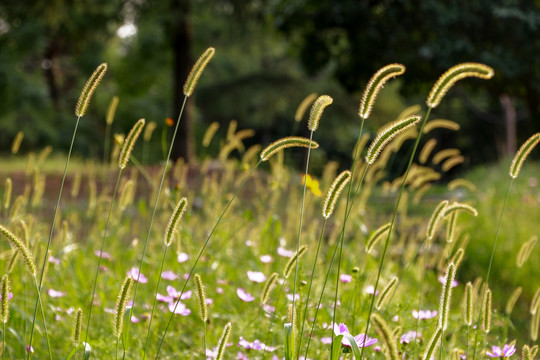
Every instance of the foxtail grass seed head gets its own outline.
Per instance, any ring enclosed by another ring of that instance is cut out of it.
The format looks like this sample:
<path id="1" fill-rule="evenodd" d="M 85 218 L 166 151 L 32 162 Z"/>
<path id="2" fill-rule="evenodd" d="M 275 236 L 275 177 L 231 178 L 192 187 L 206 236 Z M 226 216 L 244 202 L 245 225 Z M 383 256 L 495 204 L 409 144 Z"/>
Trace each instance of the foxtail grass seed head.
<path id="1" fill-rule="evenodd" d="M 483 64 L 477 63 L 461 63 L 463 64 L 456 65 L 447 70 L 436 82 L 431 90 L 426 102 L 428 107 L 435 108 L 439 105 L 443 97 L 456 82 L 467 77 L 475 77 L 483 79 L 489 79 L 493 77 L 494 73 L 492 68 Z"/>
<path id="2" fill-rule="evenodd" d="M 424 354 L 422 359 L 425 360 L 431 360 L 434 353 L 438 347 L 441 339 L 442 337 L 443 330 L 439 327 L 433 335 Z"/>
<path id="3" fill-rule="evenodd" d="M 540 288 L 538 288 L 531 301 L 531 305 L 529 311 L 530 309 L 530 314 L 534 314 L 533 315 L 537 312 L 540 305 Z"/>
<path id="4" fill-rule="evenodd" d="M 79 308 L 76 313 L 74 321 L 73 332 L 73 344 L 75 347 L 79 346 L 81 338 L 82 320 L 83 314 L 82 309 Z"/>
<path id="5" fill-rule="evenodd" d="M 145 128 L 144 134 L 143 135 L 143 139 L 145 142 L 149 142 L 151 139 L 153 133 L 157 126 L 156 122 L 154 121 L 150 121 Z"/>
<path id="6" fill-rule="evenodd" d="M 231 322 L 230 322 L 226 324 L 226 325 L 219 340 L 217 348 L 217 353 L 216 360 L 222 360 L 225 351 L 225 347 L 231 332 L 232 326 Z"/>
<path id="7" fill-rule="evenodd" d="M 0 319 L 3 324 L 7 323 L 9 316 L 9 303 L 10 283 L 9 276 L 6 274 L 1 277 L 0 283 L 0 293 L 1 297 L 0 304 Z"/>
<path id="8" fill-rule="evenodd" d="M 111 101 L 107 110 L 106 119 L 106 124 L 108 125 L 112 125 L 115 115 L 117 107 L 119 102 L 119 98 L 118 96 L 114 96 L 111 100 Z"/>
<path id="9" fill-rule="evenodd" d="M 449 262 L 455 264 L 456 268 L 459 268 L 459 266 L 461 262 L 463 259 L 464 254 L 464 250 L 463 248 L 459 248 L 452 257 Z"/>
<path id="10" fill-rule="evenodd" d="M 482 309 L 482 327 L 486 334 L 490 332 L 491 328 L 492 316 L 492 294 L 491 289 L 487 288 L 485 293 L 484 298 Z"/>
<path id="11" fill-rule="evenodd" d="M 527 140 L 520 148 L 516 154 L 511 164 L 509 173 L 512 178 L 517 178 L 525 160 L 535 147 L 540 141 L 540 133 L 536 133 Z"/>
<path id="12" fill-rule="evenodd" d="M 456 272 L 456 268 L 455 264 L 451 263 L 447 268 L 447 272 L 443 286 L 440 299 L 439 318 L 438 327 L 445 331 L 448 325 L 448 317 L 449 315 L 452 292 L 452 284 L 454 280 Z"/>
<path id="13" fill-rule="evenodd" d="M 16 135 L 12 143 L 11 148 L 11 154 L 15 155 L 16 154 L 17 154 L 20 148 L 20 146 L 24 137 L 24 133 L 21 131 L 19 131 Z"/>
<path id="14" fill-rule="evenodd" d="M 396 64 L 390 64 L 383 67 L 374 74 L 368 83 L 364 91 L 359 109 L 359 116 L 363 119 L 367 119 L 371 112 L 376 98 L 379 92 L 387 81 L 394 77 L 401 75 L 405 72 L 405 65 L 394 63 Z"/>
<path id="15" fill-rule="evenodd" d="M 464 157 L 460 155 L 455 155 L 457 156 L 453 156 L 445 161 L 442 165 L 441 167 L 442 171 L 447 172 L 451 170 L 454 167 L 458 165 L 463 163 L 465 159 Z"/>
<path id="16" fill-rule="evenodd" d="M 299 259 L 307 250 L 307 246 L 304 245 L 299 249 L 295 255 L 290 258 L 285 267 L 283 273 L 285 279 L 287 279 L 290 275 L 295 267 L 298 258 Z"/>
<path id="17" fill-rule="evenodd" d="M 439 203 L 439 204 L 435 209 L 432 215 L 428 224 L 427 231 L 427 236 L 428 240 L 432 240 L 437 230 L 444 215 L 445 211 L 444 211 L 448 204 L 448 200 L 444 200 Z"/>
<path id="18" fill-rule="evenodd" d="M 184 196 L 183 198 L 181 198 L 172 214 L 166 229 L 165 238 L 165 245 L 170 246 L 174 238 L 175 232 L 176 234 L 178 224 L 182 218 L 186 210 L 187 206 L 187 200 Z"/>
<path id="19" fill-rule="evenodd" d="M 131 154 L 134 147 L 135 143 L 140 135 L 145 124 L 145 119 L 139 119 L 136 123 L 132 128 L 128 134 L 123 144 L 119 157 L 119 168 L 124 169 L 127 165 L 130 159 Z"/>
<path id="20" fill-rule="evenodd" d="M 83 117 L 86 112 L 93 94 L 106 72 L 107 70 L 107 63 L 101 63 L 96 69 L 87 81 L 81 93 L 76 106 L 75 111 L 75 115 L 79 117 Z"/>
<path id="21" fill-rule="evenodd" d="M 460 150 L 453 148 L 449 148 L 451 149 L 445 149 L 438 152 L 433 156 L 432 163 L 436 165 L 437 165 L 443 160 L 460 154 Z"/>
<path id="22" fill-rule="evenodd" d="M 537 240 L 537 236 L 533 236 L 530 240 L 524 243 L 521 247 L 518 253 L 517 260 L 517 264 L 518 268 L 521 268 L 528 259 L 532 251 L 536 244 Z"/>
<path id="23" fill-rule="evenodd" d="M 183 91 L 184 95 L 188 97 L 192 95 L 193 92 L 202 73 L 210 60 L 211 60 L 215 53 L 215 49 L 212 47 L 210 47 L 199 57 L 188 76 L 186 81 L 184 85 Z"/>
<path id="24" fill-rule="evenodd" d="M 386 321 L 377 313 L 373 313 L 371 318 L 376 329 L 383 339 L 383 341 L 387 348 L 388 352 L 388 358 L 392 360 L 399 360 L 400 358 L 398 354 L 398 349 L 395 338 L 393 335 L 391 330 Z"/>
<path id="25" fill-rule="evenodd" d="M 524 344 L 522 348 L 521 356 L 521 360 L 533 360 L 533 359 L 530 347 L 528 345 Z"/>
<path id="26" fill-rule="evenodd" d="M 209 125 L 207 129 L 204 134 L 202 143 L 204 147 L 208 147 L 210 144 L 215 134 L 221 125 L 216 121 Z"/>
<path id="27" fill-rule="evenodd" d="M 465 323 L 466 325 L 471 326 L 473 321 L 474 290 L 471 282 L 466 283 L 465 296 L 465 307 L 464 305 L 465 311 L 464 317 Z"/>
<path id="28" fill-rule="evenodd" d="M 24 260 L 27 267 L 33 277 L 37 276 L 36 275 L 36 267 L 32 255 L 28 249 L 23 242 L 12 233 L 0 224 L 0 235 L 4 236 L 8 241 L 13 248 L 17 250 L 20 255 Z"/>
<path id="29" fill-rule="evenodd" d="M 376 307 L 379 311 L 385 303 L 391 293 L 396 286 L 398 282 L 398 278 L 397 277 L 393 277 L 388 284 L 387 284 L 378 298 L 378 300 L 376 306 Z"/>
<path id="30" fill-rule="evenodd" d="M 310 105 L 314 102 L 317 97 L 317 93 L 311 93 L 302 100 L 295 113 L 295 117 L 294 118 L 296 122 L 300 122 L 304 116 L 305 113 Z"/>
<path id="31" fill-rule="evenodd" d="M 267 161 L 272 156 L 278 152 L 286 148 L 295 147 L 299 147 L 310 148 L 315 149 L 319 147 L 318 143 L 312 140 L 311 141 L 307 138 L 294 136 L 285 137 L 274 142 L 269 145 L 260 153 L 260 157 L 262 161 Z"/>
<path id="32" fill-rule="evenodd" d="M 456 131 L 460 129 L 460 125 L 457 123 L 453 121 L 444 119 L 435 119 L 426 123 L 424 127 L 423 132 L 425 134 L 429 133 L 432 129 L 442 128 L 454 131 Z"/>
<path id="33" fill-rule="evenodd" d="M 276 283 L 278 278 L 278 274 L 274 272 L 267 280 L 264 286 L 261 296 L 261 304 L 264 304 L 263 305 L 267 303 L 271 292 Z"/>
<path id="34" fill-rule="evenodd" d="M 522 287 L 520 286 L 513 291 L 508 300 L 505 307 L 505 311 L 506 315 L 510 315 L 512 313 L 514 306 L 522 292 Z"/>
<path id="35" fill-rule="evenodd" d="M 311 131 L 316 131 L 319 125 L 320 119 L 324 110 L 328 105 L 332 104 L 333 100 L 330 96 L 326 95 L 322 95 L 317 98 L 313 104 L 311 108 L 308 123 L 308 129 Z"/>
<path id="36" fill-rule="evenodd" d="M 195 274 L 194 278 L 195 280 L 197 297 L 199 305 L 201 319 L 205 324 L 208 320 L 208 314 L 206 300 L 206 294 L 203 282 L 201 277 L 199 274 Z"/>
<path id="37" fill-rule="evenodd" d="M 532 341 L 535 342 L 538 338 L 538 333 L 540 322 L 540 311 L 538 311 L 532 316 L 531 320 L 530 335 Z"/>
<path id="38" fill-rule="evenodd" d="M 323 207 L 322 213 L 324 218 L 327 219 L 331 216 L 334 211 L 337 201 L 340 195 L 346 186 L 349 182 L 351 178 L 351 173 L 349 170 L 345 170 L 336 177 L 332 183 L 328 191 Z"/>
<path id="39" fill-rule="evenodd" d="M 117 300 L 115 309 L 114 324 L 114 334 L 117 339 L 119 339 L 123 331 L 124 323 L 124 317 L 132 286 L 134 281 L 131 276 L 127 276 L 124 281 L 120 290 Z"/>
<path id="40" fill-rule="evenodd" d="M 367 253 L 371 253 L 371 252 L 375 246 L 383 237 L 387 236 L 388 232 L 390 229 L 391 223 L 388 223 L 380 227 L 371 235 L 366 244 L 366 251 Z"/>
<path id="41" fill-rule="evenodd" d="M 421 117 L 417 115 L 414 115 L 404 119 L 394 122 L 380 130 L 375 139 L 371 143 L 369 148 L 365 159 L 368 164 L 373 164 L 377 158 L 383 148 L 394 138 L 399 134 L 411 128 L 421 121 Z"/>
<path id="42" fill-rule="evenodd" d="M 12 187 L 12 181 L 10 177 L 8 177 L 5 182 L 4 192 L 3 199 L 3 205 L 4 209 L 8 209 L 11 201 Z"/>
<path id="43" fill-rule="evenodd" d="M 465 203 L 454 202 L 450 204 L 444 209 L 444 217 L 450 216 L 452 213 L 456 212 L 460 212 L 460 211 L 469 213 L 469 214 L 477 217 L 478 213 L 477 209 Z"/>
<path id="44" fill-rule="evenodd" d="M 420 164 L 424 164 L 426 163 L 429 156 L 437 144 L 437 140 L 432 138 L 433 139 L 428 140 L 420 152 L 419 156 L 419 160 Z"/>

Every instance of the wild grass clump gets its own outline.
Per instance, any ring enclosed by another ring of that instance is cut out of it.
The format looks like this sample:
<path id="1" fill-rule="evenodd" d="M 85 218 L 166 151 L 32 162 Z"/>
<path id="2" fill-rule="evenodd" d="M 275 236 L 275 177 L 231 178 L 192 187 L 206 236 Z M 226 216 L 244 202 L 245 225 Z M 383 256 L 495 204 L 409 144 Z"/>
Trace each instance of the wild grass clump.
<path id="1" fill-rule="evenodd" d="M 443 183 L 448 171 L 460 167 L 467 157 L 456 148 L 442 148 L 430 131 L 460 131 L 460 123 L 445 119 L 428 120 L 453 85 L 466 77 L 491 78 L 494 71 L 487 65 L 464 62 L 446 71 L 427 95 L 425 116 L 418 105 L 407 109 L 372 135 L 363 132 L 385 82 L 406 72 L 402 64 L 389 64 L 374 74 L 359 101 L 359 133 L 351 158 L 338 165 L 330 162 L 321 172 L 310 170 L 310 155 L 325 146 L 313 140 L 326 111 L 332 111 L 332 96 L 311 94 L 301 103 L 290 125 L 292 134 L 303 125 L 310 137 L 291 136 L 248 147 L 246 140 L 254 136 L 254 130 L 241 128 L 241 119 L 224 130 L 216 122 L 209 126 L 202 141 L 207 157 L 194 164 L 170 159 L 183 109 L 178 115 L 176 126 L 162 129 L 165 160 L 162 167 L 146 167 L 150 138 L 160 124 L 138 120 L 126 137 L 118 136 L 112 148 L 105 143 L 104 162 L 75 162 L 72 171 L 68 168 L 79 119 L 92 109 L 89 102 L 107 68 L 103 63 L 90 78 L 76 107 L 77 120 L 58 195 L 45 190 L 59 178 L 44 166 L 58 164 L 58 158 L 49 158 L 50 147 L 35 155 L 18 153 L 22 135 L 13 140 L 10 162 L 15 158 L 28 168 L 21 184 L 12 173 L 4 173 L 0 233 L 5 245 L 0 254 L 4 274 L 0 282 L 3 358 L 63 358 L 224 359 L 228 358 L 347 359 L 482 357 L 491 354 L 508 356 L 519 347 L 524 358 L 535 358 L 540 317 L 540 281 L 530 275 L 538 270 L 535 254 L 537 214 L 536 174 L 526 161 L 539 141 L 538 133 L 528 139 L 499 177 L 473 175 Z M 210 47 L 198 58 L 184 86 L 184 104 L 197 91 L 196 84 L 216 52 Z M 113 98 L 104 124 L 106 133 L 118 131 L 112 117 L 123 101 Z M 301 168 L 286 167 L 284 151 L 300 153 L 305 160 Z M 409 151 L 403 173 L 392 175 L 396 160 Z M 511 178 L 504 202 L 500 177 Z M 213 145 L 220 136 L 226 139 L 216 154 Z M 243 154 L 242 160 L 231 158 L 236 149 Z M 506 206 L 512 209 L 513 216 L 502 217 Z M 484 185 L 478 178 L 496 181 L 493 185 Z M 70 187 L 68 196 L 62 197 L 64 184 Z M 136 140 L 142 133 L 144 142 L 140 147 Z M 301 122 L 311 105 L 307 123 Z M 56 199 L 56 206 L 48 212 L 49 204 Z M 511 192 L 513 182 L 520 191 Z"/>

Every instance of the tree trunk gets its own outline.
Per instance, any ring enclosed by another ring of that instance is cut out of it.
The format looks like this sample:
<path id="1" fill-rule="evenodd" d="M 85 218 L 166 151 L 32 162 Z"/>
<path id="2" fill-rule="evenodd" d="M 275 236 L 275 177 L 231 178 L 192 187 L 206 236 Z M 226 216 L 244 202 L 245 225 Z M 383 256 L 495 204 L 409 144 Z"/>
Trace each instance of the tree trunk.
<path id="1" fill-rule="evenodd" d="M 170 4 L 170 8 L 173 20 L 169 28 L 172 43 L 173 57 L 173 108 L 175 117 L 179 114 L 183 101 L 183 86 L 186 79 L 192 66 L 192 62 L 190 54 L 191 46 L 191 28 L 189 19 L 190 9 L 190 0 L 171 0 Z M 193 123 L 191 107 L 192 109 L 192 99 L 188 99 L 183 113 L 179 130 L 173 149 L 172 159 L 184 158 L 187 162 L 191 161 L 195 153 L 195 146 L 192 128 Z"/>
<path id="2" fill-rule="evenodd" d="M 58 112 L 60 112 L 60 94 L 58 80 L 56 63 L 57 51 L 55 47 L 55 39 L 53 38 L 49 43 L 46 49 L 42 62 L 42 66 L 45 73 L 45 77 L 50 98 L 53 104 L 54 109 Z"/>

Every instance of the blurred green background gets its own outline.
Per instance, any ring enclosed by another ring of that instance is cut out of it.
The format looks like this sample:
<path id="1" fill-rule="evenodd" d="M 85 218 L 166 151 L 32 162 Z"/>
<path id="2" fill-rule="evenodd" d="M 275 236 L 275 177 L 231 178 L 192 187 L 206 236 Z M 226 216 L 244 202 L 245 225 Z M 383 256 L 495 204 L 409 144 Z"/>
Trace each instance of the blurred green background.
<path id="1" fill-rule="evenodd" d="M 257 135 L 247 143 L 267 142 L 292 133 L 296 108 L 308 93 L 330 94 L 336 102 L 326 112 L 317 136 L 322 146 L 319 163 L 329 160 L 348 161 L 359 126 L 357 111 L 362 91 L 370 76 L 379 68 L 391 62 L 404 63 L 408 72 L 382 92 L 367 128 L 372 132 L 395 117 L 408 105 L 423 104 L 431 86 L 448 67 L 461 62 L 474 61 L 486 63 L 495 69 L 496 75 L 491 81 L 470 79 L 453 88 L 433 116 L 453 119 L 463 127 L 457 135 L 439 137 L 441 147 L 459 147 L 467 160 L 464 166 L 494 161 L 507 154 L 513 154 L 517 145 L 540 128 L 539 102 L 540 82 L 540 1 L 509 1 L 353 0 L 135 0 L 131 1 L 111 0 L 3 0 L 0 6 L 0 151 L 7 154 L 16 132 L 24 131 L 22 153 L 52 145 L 56 152 L 67 149 L 74 124 L 74 107 L 83 84 L 99 63 L 108 62 L 109 70 L 95 95 L 88 114 L 82 122 L 75 152 L 83 156 L 102 157 L 104 135 L 107 106 L 114 95 L 120 98 L 113 133 L 125 133 L 139 117 L 157 123 L 151 162 L 160 160 L 159 137 L 166 118 L 176 119 L 182 96 L 181 89 L 187 73 L 200 53 L 210 46 L 216 47 L 216 55 L 204 73 L 183 119 L 181 137 L 176 145 L 175 154 L 192 160 L 208 151 L 197 147 L 207 126 L 215 120 L 222 125 L 217 137 L 224 138 L 227 123 L 237 119 L 239 129 L 253 128 Z M 299 135 L 307 131 L 300 125 Z"/>

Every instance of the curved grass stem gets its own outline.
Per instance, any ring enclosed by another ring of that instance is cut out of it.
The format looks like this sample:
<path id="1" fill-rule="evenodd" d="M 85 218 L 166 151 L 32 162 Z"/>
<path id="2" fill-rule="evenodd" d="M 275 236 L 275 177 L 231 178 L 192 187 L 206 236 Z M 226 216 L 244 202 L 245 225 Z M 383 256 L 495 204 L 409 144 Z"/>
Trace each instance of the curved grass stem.
<path id="1" fill-rule="evenodd" d="M 128 318 L 131 319 L 136 303 L 136 297 L 138 288 L 139 280 L 149 240 L 154 219 L 156 214 L 157 208 L 163 185 L 165 177 L 167 173 L 171 155 L 172 154 L 172 150 L 178 130 L 180 122 L 188 97 L 184 95 L 184 98 L 179 114 L 173 134 L 162 175 L 156 196 L 154 205 L 144 244 L 140 262 L 139 264 L 138 271 L 137 279 L 134 279 L 135 283 L 133 297 L 133 304 L 130 309 L 130 313 Z M 127 324 L 127 331 L 129 331 L 131 320 Z M 128 344 L 125 344 L 125 348 L 127 349 Z M 124 350 L 124 359 L 126 353 Z"/>
<path id="2" fill-rule="evenodd" d="M 175 314 L 174 314 L 187 285 L 192 276 L 196 266 L 208 244 L 215 231 L 221 222 L 225 214 L 231 205 L 245 185 L 253 173 L 258 167 L 263 160 L 259 160 L 255 166 L 253 167 L 231 199 L 227 204 L 225 208 L 218 219 L 204 243 L 184 283 L 183 287 L 181 291 L 178 299 L 175 304 L 174 308 L 159 343 L 155 359 L 157 360 L 166 335 Z"/>
<path id="3" fill-rule="evenodd" d="M 94 299 L 95 294 L 97 286 L 98 278 L 103 254 L 104 244 L 108 234 L 110 219 L 111 214 L 118 188 L 122 173 L 122 169 L 120 169 L 117 178 L 114 190 L 112 199 L 109 206 L 108 213 L 100 246 L 100 251 L 98 261 L 96 268 L 92 290 L 90 298 L 90 303 L 88 313 L 88 317 L 86 329 L 86 333 L 84 342 L 88 344 L 88 339 L 90 328 L 91 319 Z"/>
<path id="4" fill-rule="evenodd" d="M 296 254 L 298 254 L 300 249 L 300 245 L 302 232 L 303 218 L 304 214 L 305 200 L 307 184 L 308 180 L 307 180 L 309 165 L 311 150 L 311 144 L 308 148 L 304 178 L 303 193 L 302 197 L 301 206 L 300 218 L 297 243 Z M 299 258 L 301 256 L 296 256 L 295 273 L 293 290 L 292 309 L 292 314 L 295 314 L 295 306 L 297 283 L 298 274 Z M 309 145 L 312 141 L 314 131 L 312 130 L 310 133 Z M 293 342 L 294 340 L 294 327 L 293 330 Z M 299 358 L 300 351 L 298 351 L 298 356 Z M 291 355 L 294 357 L 294 354 Z"/>
<path id="5" fill-rule="evenodd" d="M 156 289 L 154 293 L 152 309 L 151 312 L 148 326 L 147 330 L 147 334 L 143 351 L 143 355 L 147 353 L 147 349 L 148 343 L 150 337 L 152 321 L 153 321 L 153 317 L 155 310 L 157 302 L 157 294 L 159 290 L 160 280 L 161 282 L 161 276 L 163 272 L 164 264 L 167 252 L 169 247 L 165 246 L 161 262 L 159 274 L 157 281 Z"/>
<path id="6" fill-rule="evenodd" d="M 30 340 L 28 345 L 30 349 L 32 346 L 33 335 L 35 326 L 35 322 L 37 313 L 38 304 L 41 300 L 40 293 L 42 288 L 45 270 L 46 265 L 48 260 L 48 255 L 54 232 L 54 228 L 62 194 L 66 176 L 75 139 L 81 116 L 78 116 L 76 122 L 72 137 L 70 146 L 64 170 L 60 188 L 54 212 L 45 254 L 42 265 L 39 286 L 37 286 L 37 296 L 34 308 L 31 330 Z M 28 350 L 27 359 L 31 359 L 31 351 Z"/>
<path id="7" fill-rule="evenodd" d="M 374 302 L 381 275 L 385 257 L 387 252 L 393 228 L 394 227 L 400 202 L 403 194 L 409 172 L 420 141 L 422 132 L 431 112 L 432 108 L 428 106 L 428 110 L 422 122 L 411 154 L 409 160 L 403 179 L 399 194 L 394 209 L 390 226 L 384 247 L 380 262 L 374 287 L 374 291 L 371 300 L 365 328 L 366 339 L 369 328 L 371 315 L 373 311 Z M 361 354 L 361 359 L 363 356 L 365 347 L 362 347 Z"/>
<path id="8" fill-rule="evenodd" d="M 495 235 L 491 253 L 487 272 L 485 282 L 487 289 L 489 286 L 489 279 L 494 258 L 494 256 L 500 231 L 502 220 L 505 210 L 513 182 L 515 178 L 511 178 L 506 194 L 502 209 L 499 217 Z M 481 316 L 481 310 L 478 314 L 476 323 L 475 338 L 473 351 L 473 355 L 472 359 L 475 360 L 476 356 L 477 347 L 478 339 L 478 334 Z M 484 302 L 484 297 L 482 299 L 482 305 Z M 486 295 L 483 293 L 483 297 Z"/>

